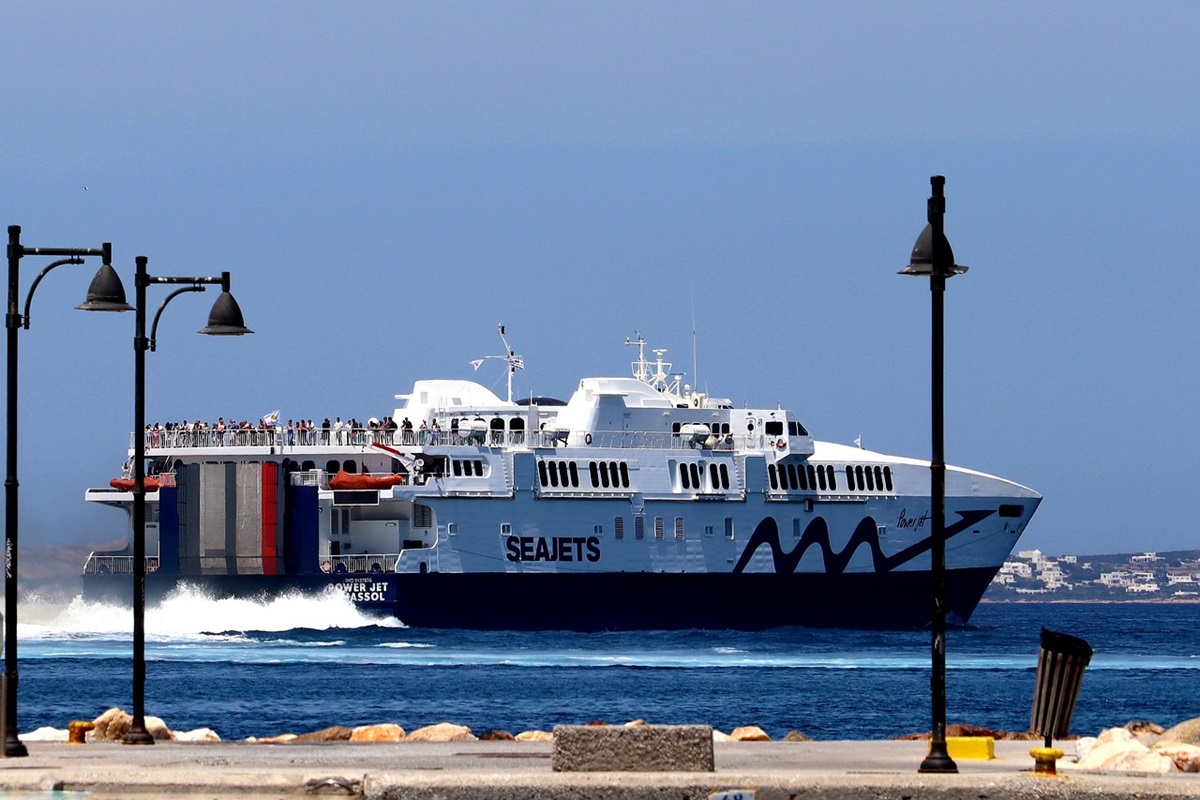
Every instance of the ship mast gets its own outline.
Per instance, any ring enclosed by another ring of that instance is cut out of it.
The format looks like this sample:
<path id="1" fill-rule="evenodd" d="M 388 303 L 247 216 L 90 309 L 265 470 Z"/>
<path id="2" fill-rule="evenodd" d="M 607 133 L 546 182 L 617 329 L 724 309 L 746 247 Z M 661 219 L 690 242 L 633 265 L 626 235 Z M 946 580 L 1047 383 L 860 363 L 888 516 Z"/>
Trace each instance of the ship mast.
<path id="1" fill-rule="evenodd" d="M 648 362 L 645 357 L 645 338 L 636 330 L 633 339 L 627 338 L 625 342 L 626 346 L 636 346 L 638 350 L 638 359 L 632 365 L 634 378 L 663 393 L 677 395 L 679 380 L 670 373 L 672 364 L 663 360 L 667 349 L 652 349 L 656 358 L 655 362 Z"/>
<path id="2" fill-rule="evenodd" d="M 523 356 L 517 354 L 510 347 L 506 339 L 506 329 L 504 323 L 499 323 L 498 328 L 500 337 L 505 351 L 505 355 L 492 355 L 470 362 L 477 370 L 482 363 L 484 359 L 503 359 L 507 365 L 507 401 L 511 404 L 513 400 L 513 375 L 517 369 L 524 369 Z"/>

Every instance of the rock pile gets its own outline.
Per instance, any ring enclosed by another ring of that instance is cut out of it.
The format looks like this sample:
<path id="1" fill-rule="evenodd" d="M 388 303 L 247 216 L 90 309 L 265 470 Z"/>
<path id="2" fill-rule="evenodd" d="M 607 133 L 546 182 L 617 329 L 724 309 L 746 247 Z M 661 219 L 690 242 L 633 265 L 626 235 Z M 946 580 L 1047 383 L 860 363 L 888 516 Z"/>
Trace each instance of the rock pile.
<path id="1" fill-rule="evenodd" d="M 1097 737 L 1080 738 L 1076 745 L 1076 769 L 1109 772 L 1132 772 L 1146 774 L 1163 774 L 1173 772 L 1200 772 L 1200 717 L 1180 723 L 1167 731 L 1152 723 L 1132 722 L 1123 727 L 1105 730 Z"/>
<path id="2" fill-rule="evenodd" d="M 551 731 L 531 730 L 513 734 L 506 731 L 492 731 L 476 736 L 469 727 L 442 722 L 415 729 L 408 733 L 398 724 L 382 723 L 349 727 L 337 725 L 299 734 L 289 732 L 267 737 L 249 737 L 244 741 L 265 744 L 283 744 L 291 742 L 452 742 L 488 740 L 551 742 L 555 739 Z M 87 742 L 120 741 L 129 732 L 133 716 L 118 708 L 111 708 L 92 721 L 78 721 L 70 723 L 78 736 L 84 734 Z M 219 735 L 210 728 L 201 728 L 190 731 L 173 731 L 158 717 L 146 716 L 146 729 L 156 740 L 190 742 L 221 741 Z M 735 727 L 729 734 L 713 729 L 713 740 L 748 742 L 771 741 L 770 736 L 758 726 Z M 20 735 L 21 740 L 68 742 L 69 730 L 45 727 Z M 800 731 L 790 731 L 782 741 L 797 742 L 811 740 Z M 645 720 L 637 719 L 623 724 L 627 727 L 646 725 Z M 587 725 L 606 725 L 597 721 Z"/>

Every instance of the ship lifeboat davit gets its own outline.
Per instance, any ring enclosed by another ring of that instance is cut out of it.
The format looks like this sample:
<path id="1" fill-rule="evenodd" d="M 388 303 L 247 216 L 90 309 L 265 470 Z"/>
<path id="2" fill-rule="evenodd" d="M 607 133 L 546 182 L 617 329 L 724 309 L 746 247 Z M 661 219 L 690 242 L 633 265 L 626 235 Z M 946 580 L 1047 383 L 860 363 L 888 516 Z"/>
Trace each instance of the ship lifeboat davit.
<path id="1" fill-rule="evenodd" d="M 356 474 L 340 471 L 329 479 L 329 487 L 334 490 L 355 489 L 381 489 L 406 484 L 407 476 L 396 474 L 378 475 Z"/>
<path id="2" fill-rule="evenodd" d="M 120 491 L 131 491 L 134 487 L 135 481 L 131 478 L 115 478 L 110 480 L 110 486 Z M 157 491 L 160 487 L 160 480 L 156 477 L 144 477 L 143 482 L 144 489 L 147 491 Z"/>

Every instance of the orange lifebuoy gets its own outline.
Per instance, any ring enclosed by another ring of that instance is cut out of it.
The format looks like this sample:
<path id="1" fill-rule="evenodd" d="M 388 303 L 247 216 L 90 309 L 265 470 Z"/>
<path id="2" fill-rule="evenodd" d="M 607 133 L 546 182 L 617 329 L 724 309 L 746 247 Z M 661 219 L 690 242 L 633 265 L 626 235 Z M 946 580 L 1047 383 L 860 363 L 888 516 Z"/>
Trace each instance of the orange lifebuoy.
<path id="1" fill-rule="evenodd" d="M 585 444 L 587 445 L 591 445 L 592 441 L 592 436 L 589 432 L 588 434 L 585 434 Z"/>
<path id="2" fill-rule="evenodd" d="M 784 439 L 781 438 L 776 441 L 776 447 L 781 450 L 785 449 L 787 445 Z"/>
<path id="3" fill-rule="evenodd" d="M 325 573 L 330 573 L 331 569 L 331 565 L 329 561 L 322 561 L 320 565 L 321 571 Z"/>

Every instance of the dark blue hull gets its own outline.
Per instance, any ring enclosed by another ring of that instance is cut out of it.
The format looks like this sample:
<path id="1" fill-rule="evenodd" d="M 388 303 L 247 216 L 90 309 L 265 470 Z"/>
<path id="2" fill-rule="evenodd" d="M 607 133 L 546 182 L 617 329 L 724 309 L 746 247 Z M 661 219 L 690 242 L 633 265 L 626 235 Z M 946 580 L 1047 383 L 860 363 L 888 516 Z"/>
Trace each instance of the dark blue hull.
<path id="1" fill-rule="evenodd" d="M 393 615 L 409 626 L 487 630 L 600 630 L 721 629 L 754 630 L 793 625 L 869 629 L 912 629 L 929 625 L 932 607 L 930 574 L 926 572 L 895 571 L 883 573 L 703 574 L 636 573 L 452 573 L 345 575 L 207 575 L 180 577 L 158 573 L 146 576 L 147 604 L 155 605 L 181 583 L 189 584 L 216 598 L 281 595 L 291 591 L 319 593 L 333 586 L 349 594 L 361 608 Z M 951 619 L 967 622 L 996 572 L 992 567 L 947 572 L 947 611 Z M 93 601 L 132 602 L 132 580 L 129 575 L 89 574 L 84 576 L 84 598 Z"/>

